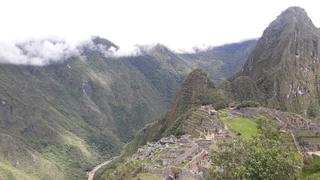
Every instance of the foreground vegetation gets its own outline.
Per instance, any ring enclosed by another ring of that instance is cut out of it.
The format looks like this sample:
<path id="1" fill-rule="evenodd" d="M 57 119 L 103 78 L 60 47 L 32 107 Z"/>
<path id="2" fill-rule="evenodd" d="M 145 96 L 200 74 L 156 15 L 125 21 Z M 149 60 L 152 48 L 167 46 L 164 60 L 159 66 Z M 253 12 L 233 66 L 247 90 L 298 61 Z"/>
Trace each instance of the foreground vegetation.
<path id="1" fill-rule="evenodd" d="M 303 158 L 295 149 L 290 146 L 279 132 L 274 121 L 260 116 L 257 120 L 257 123 L 251 120 L 239 118 L 235 118 L 234 123 L 229 123 L 229 127 L 234 130 L 240 132 L 242 136 L 230 141 L 221 141 L 214 143 L 212 150 L 210 153 L 212 162 L 214 162 L 213 168 L 211 170 L 208 179 L 249 179 L 264 180 L 287 179 L 296 179 L 301 169 L 303 162 Z"/>

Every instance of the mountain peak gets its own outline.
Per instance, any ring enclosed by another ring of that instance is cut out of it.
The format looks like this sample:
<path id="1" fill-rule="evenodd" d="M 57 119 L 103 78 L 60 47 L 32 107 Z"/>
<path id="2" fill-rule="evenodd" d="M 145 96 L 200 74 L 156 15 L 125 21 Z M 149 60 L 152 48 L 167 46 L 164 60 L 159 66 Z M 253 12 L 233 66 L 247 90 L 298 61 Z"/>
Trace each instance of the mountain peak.
<path id="1" fill-rule="evenodd" d="M 259 89 L 265 96 L 266 102 L 283 110 L 287 110 L 300 113 L 306 114 L 307 110 L 315 101 L 319 95 L 317 90 L 319 87 L 314 85 L 317 84 L 320 64 L 319 57 L 319 51 L 320 35 L 319 31 L 314 25 L 304 9 L 297 7 L 290 7 L 281 13 L 269 26 L 264 32 L 262 36 L 259 40 L 255 48 L 249 56 L 247 61 L 243 67 L 241 75 L 248 76 L 255 81 Z"/>
<path id="2" fill-rule="evenodd" d="M 157 44 L 151 48 L 151 51 L 155 51 L 161 53 L 165 53 L 169 51 L 171 51 L 164 45 L 159 43 Z"/>
<path id="3" fill-rule="evenodd" d="M 299 7 L 290 7 L 285 10 L 267 27 L 263 33 L 251 55 L 243 68 L 246 75 L 250 74 L 256 77 L 257 74 L 261 74 L 261 68 L 267 71 L 276 68 L 278 64 L 284 60 L 295 59 L 295 57 L 300 57 L 301 52 L 304 49 L 311 49 L 307 47 L 301 48 L 306 44 L 304 41 L 308 40 L 308 43 L 310 43 L 310 47 L 316 48 L 308 54 L 315 54 L 317 49 L 316 45 L 317 39 L 320 35 L 318 29 L 314 25 L 304 9 Z M 288 58 L 289 54 L 292 58 Z M 285 57 L 283 53 L 287 54 Z"/>
<path id="4" fill-rule="evenodd" d="M 298 15 L 307 15 L 306 11 L 304 11 L 306 10 L 298 6 L 293 6 L 291 7 L 290 7 L 283 11 L 281 14 L 286 14 L 288 13 Z"/>
<path id="5" fill-rule="evenodd" d="M 92 43 L 95 45 L 100 45 L 105 47 L 106 49 L 107 50 L 113 47 L 114 48 L 116 49 L 114 50 L 118 50 L 119 48 L 119 46 L 118 46 L 112 42 L 107 39 L 97 36 L 93 36 L 91 39 Z"/>
<path id="6" fill-rule="evenodd" d="M 294 24 L 299 26 L 304 25 L 315 27 L 312 21 L 309 17 L 307 13 L 303 8 L 295 6 L 288 8 L 281 13 L 274 22 L 272 22 L 270 26 L 276 26 L 278 25 L 287 26 L 291 24 Z"/>
<path id="7" fill-rule="evenodd" d="M 191 106 L 195 105 L 196 104 L 200 104 L 200 96 L 204 94 L 208 89 L 215 88 L 213 83 L 209 80 L 207 73 L 199 69 L 195 69 L 188 75 L 182 84 L 180 90 L 177 94 L 174 105 L 173 106 L 173 110 L 171 114 L 175 117 L 171 119 L 175 119 L 176 114 L 183 112 Z"/>

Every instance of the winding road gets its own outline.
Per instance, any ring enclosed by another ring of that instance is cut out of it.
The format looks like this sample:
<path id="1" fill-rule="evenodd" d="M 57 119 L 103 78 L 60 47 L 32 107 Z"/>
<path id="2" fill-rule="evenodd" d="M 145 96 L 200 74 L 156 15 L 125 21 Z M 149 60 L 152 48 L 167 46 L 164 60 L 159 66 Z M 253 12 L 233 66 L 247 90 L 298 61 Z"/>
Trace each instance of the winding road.
<path id="1" fill-rule="evenodd" d="M 94 178 L 94 176 L 96 172 L 97 171 L 102 167 L 108 164 L 114 160 L 114 159 L 118 157 L 118 156 L 112 158 L 111 159 L 100 164 L 94 167 L 91 171 L 87 173 L 88 179 L 89 180 L 93 180 Z"/>

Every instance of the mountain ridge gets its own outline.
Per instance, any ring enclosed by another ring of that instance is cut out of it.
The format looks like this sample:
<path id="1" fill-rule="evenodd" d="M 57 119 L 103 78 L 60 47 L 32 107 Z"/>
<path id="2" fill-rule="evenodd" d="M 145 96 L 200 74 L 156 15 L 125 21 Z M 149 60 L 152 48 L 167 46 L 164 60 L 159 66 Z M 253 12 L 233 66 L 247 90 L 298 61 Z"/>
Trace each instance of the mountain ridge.
<path id="1" fill-rule="evenodd" d="M 306 117 L 314 118 L 318 116 L 319 107 L 318 80 L 317 74 L 319 74 L 319 61 L 318 57 L 320 37 L 318 29 L 314 26 L 311 20 L 303 9 L 298 7 L 290 7 L 279 15 L 266 29 L 249 55 L 240 72 L 230 78 L 217 87 L 211 85 L 207 74 L 200 70 L 196 70 L 189 74 L 183 83 L 170 110 L 167 113 L 165 117 L 141 129 L 134 139 L 126 147 L 123 161 L 126 162 L 125 155 L 131 155 L 136 152 L 137 148 L 150 142 L 155 142 L 162 138 L 168 137 L 172 135 L 180 136 L 186 134 L 192 134 L 201 138 L 201 131 L 197 133 L 194 132 L 211 114 L 219 116 L 226 125 L 232 127 L 224 118 L 225 114 L 233 112 L 234 117 L 242 113 L 237 112 L 245 111 L 246 113 L 241 115 L 241 118 L 247 117 L 251 118 L 255 116 L 249 111 L 252 110 L 262 112 L 258 117 L 265 116 L 271 120 L 286 124 L 285 128 L 291 127 L 283 132 L 288 135 L 285 142 L 295 147 L 295 150 L 301 154 L 302 148 L 305 154 L 309 151 L 318 151 L 320 146 L 319 139 L 320 138 L 314 128 L 319 129 L 318 121 L 311 119 L 307 119 Z M 204 115 L 199 109 L 208 109 L 209 115 Z M 108 170 L 101 178 L 109 177 Z M 260 104 L 271 109 L 261 108 L 263 107 L 256 108 Z M 115 171 L 121 175 L 127 176 L 129 174 Z M 237 131 L 239 136 L 246 132 Z M 311 141 L 307 139 L 312 137 L 316 138 Z M 215 110 L 223 108 L 220 113 Z M 226 108 L 229 104 L 230 109 Z M 188 127 L 191 123 L 192 128 Z M 275 110 L 279 109 L 283 111 Z"/>
<path id="2" fill-rule="evenodd" d="M 167 48 L 162 46 L 135 56 L 121 57 L 111 55 L 117 46 L 110 41 L 99 37 L 96 43 L 90 42 L 83 44 L 80 48 L 80 56 L 72 56 L 67 59 L 52 61 L 48 64 L 34 66 L 30 64 L 26 65 L 0 64 L 0 148 L 0 179 L 85 179 L 85 171 L 102 159 L 108 158 L 119 153 L 124 144 L 131 140 L 140 127 L 162 116 L 171 104 L 178 89 L 185 76 L 197 66 L 184 59 Z"/>

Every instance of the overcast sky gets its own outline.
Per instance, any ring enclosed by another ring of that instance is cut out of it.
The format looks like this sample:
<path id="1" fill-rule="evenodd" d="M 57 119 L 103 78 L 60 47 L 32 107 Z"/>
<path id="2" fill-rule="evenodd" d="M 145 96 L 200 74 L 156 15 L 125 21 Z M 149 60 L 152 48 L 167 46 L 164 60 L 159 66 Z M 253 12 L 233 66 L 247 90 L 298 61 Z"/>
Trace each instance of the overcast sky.
<path id="1" fill-rule="evenodd" d="M 129 47 L 135 44 L 139 44 L 162 43 L 175 50 L 182 49 L 189 49 L 195 46 L 210 45 L 217 45 L 259 37 L 271 21 L 274 20 L 279 13 L 290 6 L 297 5 L 305 8 L 315 25 L 319 27 L 320 23 L 320 3 L 316 0 L 267 0 L 265 1 L 253 0 L 154 0 L 44 0 L 0 0 L 0 41 L 18 41 L 31 38 L 44 38 L 50 36 L 65 38 L 69 41 L 74 41 L 86 39 L 93 35 L 98 35 L 109 39 L 123 48 Z"/>

